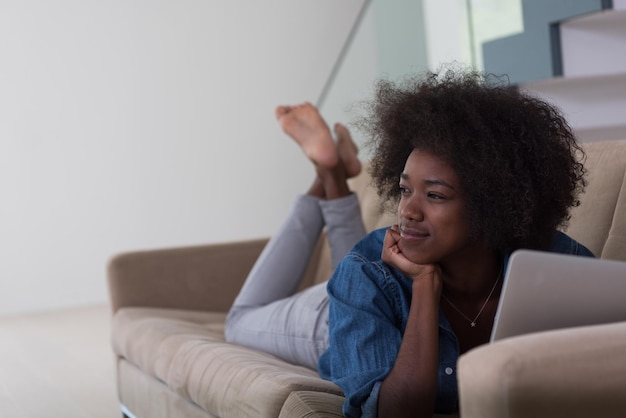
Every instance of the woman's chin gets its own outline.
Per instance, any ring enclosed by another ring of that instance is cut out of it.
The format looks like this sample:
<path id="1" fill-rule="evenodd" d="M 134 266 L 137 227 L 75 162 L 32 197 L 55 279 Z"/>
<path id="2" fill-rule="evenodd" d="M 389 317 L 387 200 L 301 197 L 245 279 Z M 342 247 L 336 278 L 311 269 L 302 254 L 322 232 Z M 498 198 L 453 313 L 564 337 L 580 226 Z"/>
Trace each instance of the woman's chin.
<path id="1" fill-rule="evenodd" d="M 412 262 L 412 263 L 420 265 L 433 264 L 437 262 L 431 255 L 413 248 L 411 245 L 402 244 L 402 240 L 397 244 L 405 258 Z"/>

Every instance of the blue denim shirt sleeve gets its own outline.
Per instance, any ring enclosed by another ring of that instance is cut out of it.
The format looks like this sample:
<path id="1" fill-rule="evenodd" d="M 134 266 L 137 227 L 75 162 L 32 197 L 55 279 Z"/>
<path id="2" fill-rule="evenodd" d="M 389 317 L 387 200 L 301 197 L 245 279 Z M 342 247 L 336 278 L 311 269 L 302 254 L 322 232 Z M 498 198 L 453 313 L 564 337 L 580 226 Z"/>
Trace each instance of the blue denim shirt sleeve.
<path id="1" fill-rule="evenodd" d="M 594 255 L 587 247 L 571 238 L 563 232 L 557 231 L 554 238 L 550 251 L 549 252 L 566 254 L 580 256 L 595 257 Z"/>
<path id="2" fill-rule="evenodd" d="M 344 416 L 349 417 L 377 417 L 378 392 L 380 385 L 392 368 L 402 339 L 401 325 L 397 322 L 403 320 L 395 315 L 393 292 L 378 276 L 387 274 L 382 263 L 370 262 L 358 253 L 351 253 L 340 263 L 328 284 L 328 292 L 330 300 L 329 325 L 330 349 L 325 352 L 320 361 L 322 377 L 328 378 L 340 386 L 345 393 Z"/>
<path id="3" fill-rule="evenodd" d="M 380 381 L 375 383 L 370 394 L 368 398 L 363 405 L 361 409 L 362 417 L 373 418 L 378 416 L 378 400 L 380 389 L 382 385 L 382 381 Z"/>

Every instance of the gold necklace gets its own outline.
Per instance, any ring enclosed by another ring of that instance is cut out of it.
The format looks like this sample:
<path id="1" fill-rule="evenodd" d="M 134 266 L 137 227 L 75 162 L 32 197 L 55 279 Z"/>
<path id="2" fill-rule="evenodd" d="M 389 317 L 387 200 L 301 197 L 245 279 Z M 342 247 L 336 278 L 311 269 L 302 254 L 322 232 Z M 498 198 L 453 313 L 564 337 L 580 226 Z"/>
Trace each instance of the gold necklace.
<path id="1" fill-rule="evenodd" d="M 482 306 L 480 310 L 473 320 L 466 315 L 445 296 L 442 291 L 442 296 L 444 300 L 448 302 L 453 309 L 454 309 L 460 314 L 469 322 L 471 327 L 476 327 L 477 323 L 476 322 L 479 317 L 482 313 L 491 297 L 496 288 L 499 281 L 502 276 L 503 271 L 504 267 L 504 263 L 502 263 L 501 269 L 495 282 L 487 298 Z"/>

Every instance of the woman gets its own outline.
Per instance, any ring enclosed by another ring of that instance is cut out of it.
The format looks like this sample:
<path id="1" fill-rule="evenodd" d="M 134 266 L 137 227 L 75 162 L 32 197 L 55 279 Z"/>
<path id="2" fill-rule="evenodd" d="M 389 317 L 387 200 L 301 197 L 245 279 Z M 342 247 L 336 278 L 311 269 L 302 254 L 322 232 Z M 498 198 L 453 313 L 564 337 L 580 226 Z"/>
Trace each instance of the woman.
<path id="1" fill-rule="evenodd" d="M 314 327 L 319 334 L 329 333 L 328 345 L 318 362 L 319 375 L 338 384 L 346 394 L 345 416 L 417 417 L 457 411 L 456 362 L 460 354 L 488 341 L 502 285 L 502 278 L 510 252 L 525 248 L 591 256 L 589 250 L 556 230 L 567 222 L 569 209 L 577 204 L 577 197 L 584 187 L 584 169 L 579 160 L 583 155 L 570 129 L 557 110 L 542 101 L 522 94 L 477 73 L 451 71 L 398 85 L 382 82 L 364 125 L 372 135 L 373 156 L 371 174 L 381 197 L 397 208 L 398 225 L 371 232 L 357 244 L 339 264 L 326 288 L 329 297 L 328 330 L 320 323 L 323 313 L 302 327 Z M 320 167 L 331 166 L 342 158 L 321 158 L 320 147 L 303 146 L 306 154 Z M 296 307 L 299 295 L 267 305 Z M 316 301 L 323 301 L 325 295 L 319 290 Z"/>

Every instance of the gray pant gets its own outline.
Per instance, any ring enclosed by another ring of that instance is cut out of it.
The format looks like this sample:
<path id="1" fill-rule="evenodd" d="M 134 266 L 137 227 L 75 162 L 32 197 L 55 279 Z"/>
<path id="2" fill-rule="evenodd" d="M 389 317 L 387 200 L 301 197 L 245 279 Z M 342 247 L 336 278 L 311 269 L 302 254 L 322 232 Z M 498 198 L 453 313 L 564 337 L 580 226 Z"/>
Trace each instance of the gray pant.
<path id="1" fill-rule="evenodd" d="M 365 234 L 357 197 L 353 194 L 340 199 L 323 200 L 307 195 L 299 196 L 295 201 L 287 218 L 276 235 L 272 237 L 256 262 L 229 313 L 226 322 L 225 334 L 227 341 L 232 342 L 273 354 L 289 362 L 315 369 L 319 358 L 328 346 L 328 299 L 325 282 L 293 295 L 305 271 L 318 239 L 325 225 L 334 269 L 339 262 Z"/>

